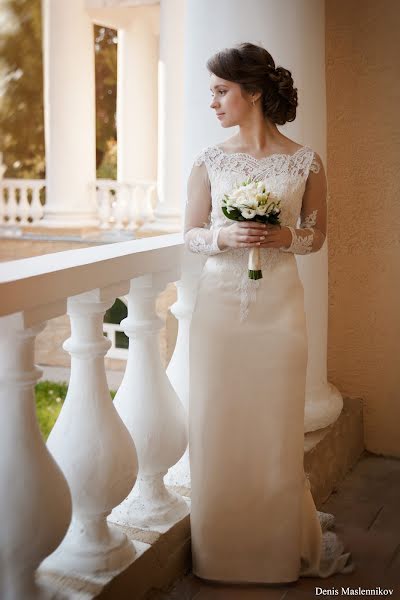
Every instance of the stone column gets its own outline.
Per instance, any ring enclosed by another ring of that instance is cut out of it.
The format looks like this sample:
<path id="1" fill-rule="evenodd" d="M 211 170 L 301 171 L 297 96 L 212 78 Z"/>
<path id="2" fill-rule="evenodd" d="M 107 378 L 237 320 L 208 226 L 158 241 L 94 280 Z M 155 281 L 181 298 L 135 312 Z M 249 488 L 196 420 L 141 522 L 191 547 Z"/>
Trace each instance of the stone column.
<path id="1" fill-rule="evenodd" d="M 184 0 L 160 0 L 160 52 L 158 82 L 159 87 L 158 102 L 158 200 L 154 215 L 155 221 L 147 227 L 168 232 L 179 231 L 181 220 L 181 198 L 183 135 L 183 64 L 183 54 L 184 16 L 185 4 Z"/>
<path id="2" fill-rule="evenodd" d="M 117 107 L 118 163 L 118 180 L 124 183 L 133 184 L 138 180 L 156 180 L 157 174 L 157 73 L 158 51 L 158 33 L 155 21 L 154 11 L 149 11 L 147 7 L 140 7 L 132 11 L 132 15 L 118 31 L 118 74 Z"/>
<path id="3" fill-rule="evenodd" d="M 84 0 L 42 0 L 43 24 L 44 90 L 45 139 L 46 151 L 46 177 L 47 183 L 45 213 L 40 225 L 59 228 L 96 226 L 97 222 L 94 183 L 96 176 L 95 149 L 95 89 L 93 24 L 85 10 Z"/>
<path id="4" fill-rule="evenodd" d="M 209 107 L 210 100 L 209 77 L 205 64 L 208 57 L 219 49 L 247 41 L 264 46 L 273 56 L 278 66 L 282 65 L 291 71 L 299 94 L 299 106 L 296 120 L 279 129 L 286 135 L 299 143 L 309 145 L 319 153 L 326 166 L 326 116 L 324 55 L 325 51 L 325 25 L 324 4 L 316 0 L 300 0 L 294 3 L 275 0 L 220 0 L 216 2 L 209 0 L 186 0 L 185 38 L 184 53 L 185 58 L 184 75 L 185 86 L 184 103 L 184 173 L 186 181 L 195 154 L 203 147 L 222 141 L 236 133 L 234 129 L 222 130 Z M 300 275 L 304 286 L 309 342 L 309 362 L 308 366 L 305 419 L 305 430 L 309 431 L 325 427 L 336 420 L 342 410 L 342 399 L 340 394 L 327 380 L 327 244 L 317 254 L 297 257 Z"/>

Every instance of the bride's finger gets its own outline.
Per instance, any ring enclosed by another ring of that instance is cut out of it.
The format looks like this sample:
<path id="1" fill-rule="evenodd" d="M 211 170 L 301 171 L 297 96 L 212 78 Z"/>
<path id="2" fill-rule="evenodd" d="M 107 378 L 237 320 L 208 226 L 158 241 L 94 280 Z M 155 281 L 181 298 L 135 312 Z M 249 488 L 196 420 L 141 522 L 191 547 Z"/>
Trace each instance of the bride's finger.
<path id="1" fill-rule="evenodd" d="M 267 238 L 267 236 L 258 234 L 258 235 L 253 236 L 251 235 L 242 235 L 238 237 L 239 241 L 246 241 L 250 242 L 263 241 Z"/>
<path id="2" fill-rule="evenodd" d="M 272 237 L 273 236 L 269 237 L 269 235 L 265 240 L 261 242 L 261 246 L 264 247 L 269 247 L 279 244 L 277 245 L 282 245 L 282 241 L 278 236 Z"/>

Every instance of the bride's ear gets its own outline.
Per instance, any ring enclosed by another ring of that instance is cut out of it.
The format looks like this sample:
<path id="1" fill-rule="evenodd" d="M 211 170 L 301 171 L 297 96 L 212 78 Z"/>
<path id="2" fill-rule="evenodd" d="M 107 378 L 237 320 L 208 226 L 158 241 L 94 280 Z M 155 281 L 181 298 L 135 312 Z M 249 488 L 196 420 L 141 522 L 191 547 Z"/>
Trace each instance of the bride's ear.
<path id="1" fill-rule="evenodd" d="M 262 94 L 262 92 L 253 92 L 252 94 L 251 92 L 250 98 L 253 105 L 261 98 Z"/>

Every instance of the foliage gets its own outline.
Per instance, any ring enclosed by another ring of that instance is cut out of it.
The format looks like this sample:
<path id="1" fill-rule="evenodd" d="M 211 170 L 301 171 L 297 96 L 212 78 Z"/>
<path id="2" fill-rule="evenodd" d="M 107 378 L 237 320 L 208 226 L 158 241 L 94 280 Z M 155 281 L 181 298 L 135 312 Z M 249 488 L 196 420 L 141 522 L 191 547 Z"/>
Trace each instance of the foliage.
<path id="1" fill-rule="evenodd" d="M 108 155 L 111 159 L 110 164 L 115 156 L 115 163 L 112 167 L 116 172 L 116 152 L 112 153 L 113 148 L 113 140 L 115 147 L 116 133 L 116 122 L 115 118 L 116 110 L 117 76 L 117 38 L 116 31 L 112 29 L 98 26 L 94 27 L 96 57 L 95 62 L 96 92 L 96 168 L 100 166 L 107 152 L 112 152 Z M 106 178 L 116 178 L 116 174 L 112 177 L 107 176 Z M 98 173 L 99 178 L 105 176 Z"/>
<path id="2" fill-rule="evenodd" d="M 37 383 L 35 387 L 36 405 L 36 411 L 37 417 L 42 434 L 45 440 L 46 440 L 59 414 L 66 396 L 68 385 L 65 383 L 57 383 L 46 380 Z"/>
<path id="3" fill-rule="evenodd" d="M 106 146 L 101 163 L 97 169 L 97 177 L 105 179 L 117 179 L 117 144 L 115 139 L 111 139 L 106 142 Z"/>
<path id="4" fill-rule="evenodd" d="M 4 78 L 4 93 L 0 100 L 0 136 L 3 161 L 8 167 L 4 177 L 24 177 L 43 178 L 45 169 L 44 160 L 43 83 L 41 45 L 41 19 L 40 0 L 4 0 L 3 9 L 16 26 L 0 33 L 0 49 L 1 65 Z"/>
<path id="5" fill-rule="evenodd" d="M 3 153 L 3 160 L 7 167 L 4 177 L 21 178 L 45 178 L 44 113 L 43 98 L 42 25 L 41 0 L 2 0 L 2 13 L 7 16 L 7 23 L 11 23 L 11 27 L 5 28 L 0 33 L 0 72 L 2 76 L 2 95 L 0 95 L 0 149 Z M 102 163 L 110 139 L 116 140 L 116 125 L 115 121 L 117 78 L 117 38 L 115 30 L 94 25 L 95 72 L 96 78 L 96 168 Z M 113 165 L 105 167 L 111 176 L 116 169 Z M 71 33 L 71 44 L 79 43 Z"/>
<path id="6" fill-rule="evenodd" d="M 66 382 L 58 383 L 46 380 L 37 383 L 35 387 L 36 407 L 36 413 L 40 429 L 44 440 L 47 440 L 48 436 L 56 421 L 64 402 L 67 392 L 68 386 Z M 116 391 L 111 390 L 110 393 L 112 400 L 115 397 Z"/>

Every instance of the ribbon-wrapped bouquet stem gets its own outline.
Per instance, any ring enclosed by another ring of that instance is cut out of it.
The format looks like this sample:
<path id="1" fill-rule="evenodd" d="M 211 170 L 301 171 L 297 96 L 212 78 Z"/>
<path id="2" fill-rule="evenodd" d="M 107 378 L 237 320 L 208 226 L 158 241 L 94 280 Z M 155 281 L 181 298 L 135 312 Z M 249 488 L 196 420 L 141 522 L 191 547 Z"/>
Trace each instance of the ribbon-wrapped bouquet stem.
<path id="1" fill-rule="evenodd" d="M 222 210 L 225 216 L 229 219 L 237 221 L 254 221 L 280 225 L 280 200 L 274 201 L 269 201 L 270 191 L 267 191 L 266 186 L 264 181 L 260 181 L 253 178 L 249 178 L 234 188 L 229 194 L 225 194 L 222 203 Z M 248 275 L 250 279 L 258 279 L 262 278 L 260 251 L 260 247 L 250 248 L 248 267 Z"/>

